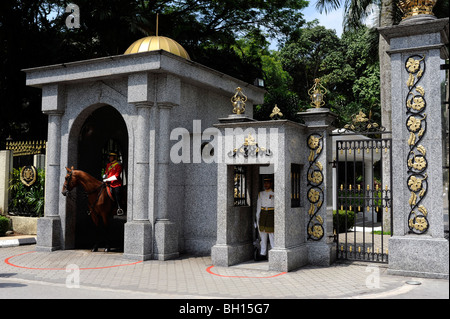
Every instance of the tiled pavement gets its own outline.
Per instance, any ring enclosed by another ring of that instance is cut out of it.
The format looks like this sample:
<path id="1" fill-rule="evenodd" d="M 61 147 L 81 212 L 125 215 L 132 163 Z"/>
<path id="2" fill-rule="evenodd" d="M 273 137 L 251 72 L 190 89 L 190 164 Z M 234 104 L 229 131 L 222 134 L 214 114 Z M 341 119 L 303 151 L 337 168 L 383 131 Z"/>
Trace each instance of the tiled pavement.
<path id="1" fill-rule="evenodd" d="M 158 293 L 177 298 L 267 298 L 271 299 L 282 298 L 408 298 L 413 293 L 418 293 L 423 298 L 448 298 L 448 280 L 414 278 L 424 284 L 417 286 L 405 284 L 413 278 L 387 275 L 386 265 L 376 264 L 336 264 L 329 267 L 317 267 L 307 266 L 288 273 L 280 273 L 268 271 L 267 262 L 248 263 L 230 267 L 217 267 L 212 265 L 210 257 L 185 256 L 172 261 L 158 261 L 154 260 L 137 262 L 122 258 L 121 253 L 92 253 L 86 250 L 73 250 L 49 252 L 36 252 L 33 245 L 0 248 L 0 284 L 2 279 L 10 281 L 15 279 L 52 284 L 66 285 L 71 283 L 69 276 L 75 273 L 75 269 L 79 269 L 79 285 L 83 287 L 94 287 L 100 289 L 116 290 L 120 293 L 133 292 L 149 293 L 150 298 Z M 427 285 L 433 285 L 439 289 L 430 289 L 431 293 L 427 296 L 427 291 L 419 291 Z"/>

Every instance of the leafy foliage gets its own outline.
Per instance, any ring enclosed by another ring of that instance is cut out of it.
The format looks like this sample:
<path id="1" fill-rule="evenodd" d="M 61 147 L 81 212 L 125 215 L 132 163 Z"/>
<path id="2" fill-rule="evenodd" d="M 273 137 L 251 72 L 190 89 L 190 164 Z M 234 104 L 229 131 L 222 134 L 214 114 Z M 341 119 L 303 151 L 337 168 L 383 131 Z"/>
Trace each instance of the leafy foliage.
<path id="1" fill-rule="evenodd" d="M 5 234 L 8 230 L 10 226 L 10 220 L 6 217 L 2 215 L 0 215 L 0 237 L 5 235 Z"/>
<path id="2" fill-rule="evenodd" d="M 44 212 L 44 198 L 45 176 L 45 171 L 41 169 L 37 169 L 37 178 L 35 183 L 29 187 L 25 186 L 20 179 L 20 169 L 13 169 L 13 171 L 10 182 L 11 200 L 10 200 L 8 209 L 10 214 L 17 215 L 37 217 L 43 216 Z"/>
<path id="3" fill-rule="evenodd" d="M 193 60 L 212 68 L 251 83 L 257 77 L 261 77 L 260 62 L 253 56 L 249 59 L 243 59 L 234 49 L 238 39 L 254 34 L 265 32 L 264 37 L 275 37 L 281 41 L 287 38 L 305 23 L 301 10 L 306 7 L 308 2 L 304 0 L 297 1 L 223 0 L 181 0 L 177 1 L 161 0 L 77 0 L 76 3 L 80 9 L 80 29 L 68 29 L 65 24 L 68 14 L 64 11 L 70 0 L 1 0 L 0 5 L 0 44 L 0 99 L 2 103 L 0 110 L 0 149 L 4 144 L 5 139 L 10 135 L 14 139 L 46 139 L 47 118 L 41 111 L 41 90 L 25 86 L 25 74 L 21 69 L 114 55 L 123 54 L 130 44 L 141 37 L 156 34 L 156 16 L 159 12 L 159 34 L 174 39 L 186 48 Z"/>

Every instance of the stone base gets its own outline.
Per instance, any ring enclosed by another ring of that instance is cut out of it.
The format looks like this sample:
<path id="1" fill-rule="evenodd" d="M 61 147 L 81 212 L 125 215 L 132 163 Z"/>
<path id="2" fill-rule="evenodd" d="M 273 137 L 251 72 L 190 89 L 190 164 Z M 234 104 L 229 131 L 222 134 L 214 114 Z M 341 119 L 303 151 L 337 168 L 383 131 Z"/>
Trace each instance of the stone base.
<path id="1" fill-rule="evenodd" d="M 412 235 L 410 236 L 394 236 L 389 239 L 389 259 L 388 274 L 396 275 L 431 278 L 440 278 L 449 279 L 449 241 L 443 238 L 435 238 L 425 235 Z"/>
<path id="2" fill-rule="evenodd" d="M 39 218 L 37 217 L 33 217 L 13 216 L 9 216 L 9 217 L 11 221 L 13 231 L 20 234 L 25 235 L 36 235 L 37 233 L 37 225 Z"/>
<path id="3" fill-rule="evenodd" d="M 38 219 L 37 224 L 37 238 L 36 251 L 44 251 L 49 252 L 62 249 L 62 234 L 61 221 L 59 215 L 54 217 L 43 217 Z"/>
<path id="4" fill-rule="evenodd" d="M 217 244 L 211 248 L 211 257 L 213 265 L 226 267 L 248 261 L 253 259 L 253 255 L 254 247 L 252 243 L 244 243 L 246 244 L 227 245 Z"/>
<path id="5" fill-rule="evenodd" d="M 157 220 L 155 224 L 155 247 L 154 258 L 158 260 L 166 260 L 173 259 L 179 257 L 178 244 L 178 235 L 176 225 L 168 220 Z"/>
<path id="6" fill-rule="evenodd" d="M 284 249 L 278 249 L 276 248 L 269 250 L 269 270 L 274 271 L 286 272 L 302 267 L 308 263 L 308 249 L 305 243 L 302 245 L 297 247 Z"/>
<path id="7" fill-rule="evenodd" d="M 312 242 L 308 244 L 308 262 L 310 265 L 321 266 L 329 266 L 336 261 L 336 245 L 333 243 L 328 243 Z"/>
<path id="8" fill-rule="evenodd" d="M 130 259 L 137 260 L 147 260 L 151 259 L 152 255 L 152 224 L 148 221 L 133 221 L 127 222 L 124 226 L 124 252 L 123 257 Z"/>

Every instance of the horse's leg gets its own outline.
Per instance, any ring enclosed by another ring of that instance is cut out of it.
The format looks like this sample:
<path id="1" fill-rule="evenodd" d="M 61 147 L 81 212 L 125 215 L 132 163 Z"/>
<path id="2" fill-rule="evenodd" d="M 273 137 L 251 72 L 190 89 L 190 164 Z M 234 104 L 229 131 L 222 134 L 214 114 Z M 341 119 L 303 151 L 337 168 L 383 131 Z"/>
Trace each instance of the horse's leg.
<path id="1" fill-rule="evenodd" d="M 93 223 L 94 221 L 95 229 L 95 243 L 91 251 L 93 252 L 97 252 L 98 250 L 99 243 L 100 237 L 99 231 L 100 231 L 99 219 L 96 213 L 95 212 L 91 212 L 91 216 Z"/>
<path id="2" fill-rule="evenodd" d="M 105 231 L 104 235 L 105 241 L 105 252 L 109 252 L 111 250 L 110 243 L 110 234 L 112 222 L 112 215 L 110 215 L 108 214 L 108 210 L 105 210 L 102 215 L 102 220 L 104 227 L 104 231 Z"/>

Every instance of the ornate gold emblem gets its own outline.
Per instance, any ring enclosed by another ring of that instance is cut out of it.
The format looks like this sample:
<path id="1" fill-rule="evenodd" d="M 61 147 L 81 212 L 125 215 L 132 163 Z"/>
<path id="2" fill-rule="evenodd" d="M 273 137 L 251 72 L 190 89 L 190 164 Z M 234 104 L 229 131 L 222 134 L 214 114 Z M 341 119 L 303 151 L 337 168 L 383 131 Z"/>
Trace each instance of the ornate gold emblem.
<path id="1" fill-rule="evenodd" d="M 367 132 L 372 129 L 379 129 L 382 131 L 385 129 L 375 122 L 371 121 L 372 113 L 370 110 L 368 118 L 367 115 L 361 110 L 360 109 L 359 113 L 352 116 L 352 124 L 346 124 L 344 127 L 345 129 L 354 131 L 359 132 Z"/>
<path id="2" fill-rule="evenodd" d="M 36 168 L 33 166 L 25 166 L 21 169 L 20 174 L 20 179 L 22 183 L 28 187 L 32 185 L 36 182 L 37 176 Z"/>
<path id="3" fill-rule="evenodd" d="M 269 157 L 273 155 L 270 149 L 268 149 L 264 147 L 260 147 L 253 136 L 250 133 L 244 140 L 244 142 L 242 146 L 234 149 L 227 154 L 230 157 L 234 157 L 242 155 L 246 158 L 249 156 L 256 157 L 268 156 Z"/>

